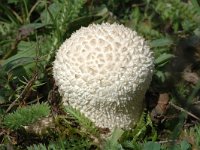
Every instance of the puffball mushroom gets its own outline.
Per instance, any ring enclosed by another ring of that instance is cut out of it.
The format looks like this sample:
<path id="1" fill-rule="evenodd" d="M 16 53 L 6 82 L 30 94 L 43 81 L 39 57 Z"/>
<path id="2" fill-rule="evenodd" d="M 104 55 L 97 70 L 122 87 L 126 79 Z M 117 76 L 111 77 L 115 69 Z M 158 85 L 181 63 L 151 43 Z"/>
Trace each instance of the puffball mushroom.
<path id="1" fill-rule="evenodd" d="M 82 27 L 74 33 L 61 46 L 57 52 L 55 60 L 53 64 L 53 75 L 64 105 L 69 105 L 79 110 L 87 117 L 99 127 L 112 129 L 116 127 L 125 129 L 129 129 L 134 126 L 140 117 L 143 110 L 143 101 L 145 93 L 151 81 L 154 66 L 152 53 L 144 39 L 134 31 L 122 25 L 116 24 L 103 23 L 101 24 L 92 24 L 87 27 Z"/>

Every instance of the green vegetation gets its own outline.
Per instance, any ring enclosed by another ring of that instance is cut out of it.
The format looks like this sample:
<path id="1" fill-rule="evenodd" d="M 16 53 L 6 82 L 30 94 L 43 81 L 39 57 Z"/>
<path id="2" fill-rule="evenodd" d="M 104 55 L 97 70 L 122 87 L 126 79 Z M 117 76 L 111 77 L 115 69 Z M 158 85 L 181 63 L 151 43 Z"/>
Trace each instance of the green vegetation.
<path id="1" fill-rule="evenodd" d="M 28 107 L 18 108 L 14 113 L 10 113 L 5 116 L 4 121 L 5 126 L 11 129 L 12 129 L 16 130 L 25 125 L 28 125 L 36 121 L 36 119 L 38 119 L 42 117 L 48 116 L 50 112 L 49 106 L 46 104 L 34 104 L 36 105 L 26 106 Z"/>
<path id="2" fill-rule="evenodd" d="M 48 150 L 63 150 L 67 149 L 72 150 L 92 149 L 115 150 L 169 150 L 185 150 L 200 149 L 200 109 L 199 105 L 200 99 L 200 4 L 198 0 L 103 0 L 53 0 L 49 1 L 45 0 L 1 0 L 0 7 L 0 149 L 4 150 L 9 149 Z M 155 70 L 152 83 L 146 95 L 146 109 L 140 121 L 134 130 L 124 131 L 121 129 L 116 129 L 111 133 L 106 129 L 102 129 L 98 128 L 78 111 L 70 107 L 63 108 L 60 97 L 52 77 L 52 63 L 57 49 L 65 39 L 82 26 L 87 26 L 92 23 L 100 23 L 102 22 L 118 22 L 134 30 L 147 39 L 155 56 Z M 34 127 L 43 126 L 41 120 L 49 116 L 51 126 L 44 128 L 45 132 L 40 132 L 34 131 Z M 31 133 L 28 127 L 32 128 Z"/>

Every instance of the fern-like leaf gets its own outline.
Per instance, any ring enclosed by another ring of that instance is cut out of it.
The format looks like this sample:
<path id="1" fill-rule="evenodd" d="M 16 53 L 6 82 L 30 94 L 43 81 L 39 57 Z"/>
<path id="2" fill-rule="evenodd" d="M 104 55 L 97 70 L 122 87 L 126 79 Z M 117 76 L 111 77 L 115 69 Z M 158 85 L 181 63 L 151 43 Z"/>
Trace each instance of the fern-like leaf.
<path id="1" fill-rule="evenodd" d="M 156 0 L 154 1 L 153 2 L 153 6 L 156 12 L 160 15 L 162 19 L 168 21 L 170 20 L 172 24 L 172 26 L 175 31 L 175 32 L 179 30 L 179 27 L 181 24 L 184 29 L 185 27 L 185 30 L 191 30 L 198 26 L 200 22 L 200 16 L 198 12 L 193 6 L 192 4 L 183 2 L 180 0 L 166 0 L 162 1 Z"/>
<path id="2" fill-rule="evenodd" d="M 86 129 L 89 133 L 95 135 L 97 134 L 97 130 L 94 124 L 86 117 L 77 110 L 69 106 L 67 107 L 65 107 L 65 111 L 75 118 L 82 127 Z"/>
<path id="3" fill-rule="evenodd" d="M 22 127 L 23 126 L 28 125 L 36 121 L 40 118 L 43 117 L 48 116 L 50 112 L 50 108 L 48 104 L 46 103 L 38 104 L 40 103 L 33 105 L 17 109 L 14 113 L 11 113 L 5 116 L 3 123 L 5 126 L 11 129 L 18 129 Z"/>
<path id="4" fill-rule="evenodd" d="M 45 145 L 41 143 L 36 145 L 37 144 L 30 145 L 32 146 L 27 147 L 27 150 L 81 150 L 90 149 L 91 145 L 91 143 L 88 139 L 73 137 L 69 138 L 71 139 L 60 139 L 56 141 L 52 142 L 51 141 L 49 145 Z"/>
<path id="5" fill-rule="evenodd" d="M 61 11 L 60 12 L 56 18 L 51 17 L 56 29 L 52 34 L 52 43 L 49 55 L 48 56 L 47 61 L 49 61 L 54 54 L 56 48 L 58 48 L 58 47 L 63 40 L 62 41 L 63 35 L 64 35 L 68 25 L 72 21 L 77 17 L 82 7 L 85 2 L 85 0 L 61 0 L 60 2 L 62 5 Z M 50 16 L 52 16 L 51 13 Z"/>

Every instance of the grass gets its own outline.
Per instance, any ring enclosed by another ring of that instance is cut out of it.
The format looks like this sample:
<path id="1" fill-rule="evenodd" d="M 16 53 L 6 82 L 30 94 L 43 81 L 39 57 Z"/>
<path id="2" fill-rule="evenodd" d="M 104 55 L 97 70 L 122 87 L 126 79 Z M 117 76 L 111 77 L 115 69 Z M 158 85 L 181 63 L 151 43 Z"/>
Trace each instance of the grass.
<path id="1" fill-rule="evenodd" d="M 196 0 L 126 0 L 122 1 L 118 0 L 54 0 L 50 1 L 44 0 L 2 0 L 0 7 L 0 122 L 0 149 L 27 149 L 32 150 L 51 149 L 55 150 L 60 149 L 72 149 L 76 150 L 83 149 L 97 149 L 116 150 L 120 149 L 147 150 L 166 150 L 170 149 L 177 150 L 181 150 L 200 149 L 200 126 L 199 124 L 200 118 L 199 102 L 200 86 L 200 3 Z M 78 29 L 82 26 L 87 26 L 92 23 L 100 23 L 102 22 L 118 22 L 136 31 L 148 41 L 155 56 L 155 70 L 151 85 L 146 95 L 146 108 L 140 121 L 134 130 L 126 131 L 119 129 L 115 129 L 107 139 L 101 137 L 109 132 L 108 130 L 95 127 L 92 122 L 86 118 L 78 111 L 71 108 L 63 108 L 57 88 L 52 77 L 52 64 L 56 51 L 62 42 Z M 44 123 L 51 124 L 45 128 L 39 129 Z"/>

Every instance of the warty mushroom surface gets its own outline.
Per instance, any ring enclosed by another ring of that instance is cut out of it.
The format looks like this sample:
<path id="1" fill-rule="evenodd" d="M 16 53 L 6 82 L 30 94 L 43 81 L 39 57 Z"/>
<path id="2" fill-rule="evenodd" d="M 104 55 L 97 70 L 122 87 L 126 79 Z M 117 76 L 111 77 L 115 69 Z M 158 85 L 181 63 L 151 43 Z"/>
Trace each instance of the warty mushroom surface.
<path id="1" fill-rule="evenodd" d="M 79 110 L 99 127 L 113 129 L 114 127 L 118 127 L 126 129 L 129 129 L 135 125 L 140 117 L 143 110 L 144 101 L 143 101 L 145 93 L 148 88 L 151 81 L 154 66 L 153 61 L 153 55 L 146 41 L 134 31 L 122 25 L 116 24 L 103 23 L 101 24 L 92 24 L 87 27 L 82 27 L 71 35 L 72 36 L 63 43 L 57 52 L 55 60 L 53 64 L 53 75 L 64 105 L 70 105 Z"/>

